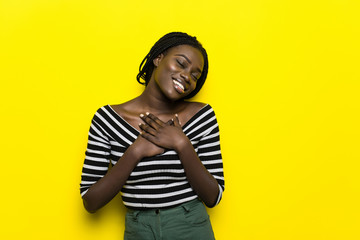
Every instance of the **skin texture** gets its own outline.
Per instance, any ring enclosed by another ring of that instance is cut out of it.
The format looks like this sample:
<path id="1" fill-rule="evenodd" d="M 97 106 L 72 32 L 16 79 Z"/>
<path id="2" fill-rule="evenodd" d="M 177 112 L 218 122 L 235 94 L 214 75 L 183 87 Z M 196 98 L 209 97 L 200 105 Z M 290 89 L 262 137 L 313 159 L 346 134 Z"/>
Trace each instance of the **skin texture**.
<path id="1" fill-rule="evenodd" d="M 205 105 L 204 103 L 183 101 L 183 98 L 195 89 L 196 81 L 200 76 L 204 63 L 202 55 L 199 50 L 188 45 L 180 45 L 170 49 L 164 54 L 160 54 L 153 62 L 155 67 L 148 85 L 140 96 L 120 105 L 113 105 L 112 108 L 129 123 L 140 132 L 139 136 L 107 174 L 91 187 L 83 197 L 84 207 L 91 213 L 95 212 L 106 204 L 117 195 L 135 167 L 141 159 L 163 153 L 167 149 L 172 149 L 176 151 L 180 158 L 189 182 L 196 193 L 208 207 L 214 206 L 219 192 L 217 181 L 202 164 L 189 140 L 180 127 L 185 123 Z M 174 85 L 174 80 L 180 82 L 184 87 L 184 92 Z"/>

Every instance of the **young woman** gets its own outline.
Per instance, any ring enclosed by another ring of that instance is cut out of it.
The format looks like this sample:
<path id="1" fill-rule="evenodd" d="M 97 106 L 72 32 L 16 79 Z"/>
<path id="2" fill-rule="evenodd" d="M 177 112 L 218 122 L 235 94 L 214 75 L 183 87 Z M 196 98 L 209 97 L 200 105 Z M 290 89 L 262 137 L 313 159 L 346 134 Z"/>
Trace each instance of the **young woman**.
<path id="1" fill-rule="evenodd" d="M 124 203 L 128 210 L 126 215 L 124 239 L 197 239 L 215 239 L 209 218 L 204 205 L 214 207 L 221 199 L 224 186 L 222 159 L 220 149 L 218 124 L 213 110 L 210 105 L 198 102 L 184 101 L 196 95 L 204 84 L 208 70 L 208 60 L 206 51 L 196 38 L 180 32 L 174 32 L 165 35 L 157 41 L 140 65 L 140 71 L 136 80 L 145 80 L 146 88 L 141 95 L 127 102 L 117 105 L 107 105 L 99 109 L 94 115 L 90 129 L 85 161 L 83 166 L 80 190 L 84 205 L 87 211 L 94 212 L 106 204 L 120 192 Z M 110 161 L 113 167 L 108 171 Z"/>

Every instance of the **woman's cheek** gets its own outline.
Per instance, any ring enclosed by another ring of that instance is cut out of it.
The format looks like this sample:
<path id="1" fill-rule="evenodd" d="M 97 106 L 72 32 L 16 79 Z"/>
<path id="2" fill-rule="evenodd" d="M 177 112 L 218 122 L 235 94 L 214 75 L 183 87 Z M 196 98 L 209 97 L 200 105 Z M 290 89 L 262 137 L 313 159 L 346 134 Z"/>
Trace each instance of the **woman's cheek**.
<path id="1" fill-rule="evenodd" d="M 173 72 L 177 70 L 177 68 L 175 64 L 169 64 L 168 66 L 168 70 Z"/>
<path id="2" fill-rule="evenodd" d="M 195 91 L 196 86 L 196 82 L 192 82 L 194 83 L 191 83 L 191 90 L 192 88 L 191 93 L 194 89 Z"/>

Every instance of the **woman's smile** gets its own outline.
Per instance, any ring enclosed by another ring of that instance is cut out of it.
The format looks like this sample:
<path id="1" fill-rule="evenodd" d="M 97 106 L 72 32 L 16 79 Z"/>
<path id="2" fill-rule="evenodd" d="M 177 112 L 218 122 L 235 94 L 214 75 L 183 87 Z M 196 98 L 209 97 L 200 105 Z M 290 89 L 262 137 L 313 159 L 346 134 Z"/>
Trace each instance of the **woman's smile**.
<path id="1" fill-rule="evenodd" d="M 174 86 L 174 87 L 176 90 L 177 91 L 181 94 L 183 94 L 185 92 L 185 88 L 181 81 L 177 80 L 179 79 L 175 79 L 173 80 Z"/>

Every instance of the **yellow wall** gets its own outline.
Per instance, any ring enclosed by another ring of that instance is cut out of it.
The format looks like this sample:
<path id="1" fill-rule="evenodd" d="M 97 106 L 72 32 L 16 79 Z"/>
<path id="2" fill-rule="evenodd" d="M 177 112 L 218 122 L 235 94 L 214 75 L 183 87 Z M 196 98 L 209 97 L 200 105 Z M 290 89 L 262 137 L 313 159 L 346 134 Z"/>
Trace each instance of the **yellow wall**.
<path id="1" fill-rule="evenodd" d="M 135 80 L 139 63 L 155 41 L 169 31 L 184 31 L 197 36 L 209 52 L 210 64 L 208 81 L 196 100 L 210 103 L 215 109 L 220 125 L 226 182 L 226 188 L 222 203 L 209 211 L 217 239 L 271 240 L 306 239 L 360 239 L 360 155 L 359 150 L 360 136 L 359 61 L 360 51 L 360 5 L 358 0 L 309 0 L 199 1 L 185 0 L 181 1 L 57 0 L 0 0 L 0 156 L 1 160 L 0 187 L 1 218 L 0 239 L 122 239 L 124 224 L 124 209 L 118 197 L 96 215 L 87 214 L 83 208 L 79 193 L 79 182 L 90 121 L 96 109 L 106 104 L 120 103 L 138 95 L 143 89 Z"/>

